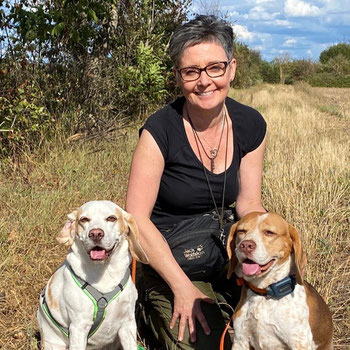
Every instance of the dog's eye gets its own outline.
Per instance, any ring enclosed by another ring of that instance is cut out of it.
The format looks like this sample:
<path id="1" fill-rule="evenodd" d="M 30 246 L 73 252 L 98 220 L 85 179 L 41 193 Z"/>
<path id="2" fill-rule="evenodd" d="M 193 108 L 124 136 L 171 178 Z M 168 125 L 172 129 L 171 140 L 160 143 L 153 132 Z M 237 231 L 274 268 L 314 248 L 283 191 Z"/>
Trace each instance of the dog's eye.
<path id="1" fill-rule="evenodd" d="M 83 218 L 80 218 L 79 222 L 82 223 L 86 223 L 90 221 L 90 219 L 86 217 L 81 217 Z"/>
<path id="2" fill-rule="evenodd" d="M 117 217 L 116 217 L 112 215 L 112 216 L 107 217 L 106 221 L 110 222 L 114 222 L 117 221 Z"/>
<path id="3" fill-rule="evenodd" d="M 269 230 L 266 230 L 264 233 L 268 236 L 274 236 L 275 234 L 275 233 Z"/>
<path id="4" fill-rule="evenodd" d="M 237 230 L 237 234 L 239 235 L 243 235 L 246 234 L 247 231 L 242 229 L 238 229 L 240 230 Z"/>

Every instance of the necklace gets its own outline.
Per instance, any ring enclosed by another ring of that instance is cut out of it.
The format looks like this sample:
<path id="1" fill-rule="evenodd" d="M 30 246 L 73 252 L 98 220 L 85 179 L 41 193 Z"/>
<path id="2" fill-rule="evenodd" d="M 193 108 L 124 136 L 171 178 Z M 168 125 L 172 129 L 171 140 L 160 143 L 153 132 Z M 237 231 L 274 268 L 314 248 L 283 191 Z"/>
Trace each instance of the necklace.
<path id="1" fill-rule="evenodd" d="M 206 167 L 204 165 L 203 161 L 202 156 L 198 142 L 200 140 L 196 135 L 196 131 L 192 126 L 192 131 L 194 135 L 196 144 L 201 162 L 203 170 L 208 186 L 210 194 L 214 204 L 216 214 L 218 219 L 219 225 L 220 238 L 221 242 L 225 245 L 225 237 L 224 233 L 223 224 L 225 200 L 226 184 L 227 176 L 227 166 L 228 146 L 228 142 L 229 130 L 227 126 L 227 133 L 226 137 L 225 158 L 225 162 L 224 179 L 223 186 L 222 199 L 221 214 L 219 212 L 208 176 Z M 225 111 L 225 121 L 226 119 L 226 109 Z M 190 117 L 188 115 L 189 119 L 190 121 Z"/>
<path id="2" fill-rule="evenodd" d="M 202 134 L 202 136 L 204 140 L 211 149 L 209 150 L 210 156 L 207 152 L 201 140 L 197 131 L 194 126 L 191 118 L 190 117 L 187 107 L 186 108 L 186 112 L 192 129 L 197 143 L 197 138 L 206 156 L 210 159 L 211 163 L 211 172 L 214 172 L 215 168 L 215 160 L 218 154 L 220 147 L 224 129 L 226 120 L 226 110 L 224 106 L 223 111 L 222 125 L 220 137 L 219 142 L 217 147 L 212 147 L 208 142 Z"/>

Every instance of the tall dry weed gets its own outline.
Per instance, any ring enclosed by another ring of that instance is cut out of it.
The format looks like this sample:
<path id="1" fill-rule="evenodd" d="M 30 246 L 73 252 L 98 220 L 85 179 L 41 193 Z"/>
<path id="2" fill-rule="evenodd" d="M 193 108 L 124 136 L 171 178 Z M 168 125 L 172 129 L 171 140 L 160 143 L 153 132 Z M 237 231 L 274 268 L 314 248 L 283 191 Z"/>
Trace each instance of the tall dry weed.
<path id="1" fill-rule="evenodd" d="M 267 209 L 281 214 L 299 230 L 308 256 L 307 279 L 314 284 L 329 304 L 334 317 L 336 350 L 350 349 L 350 305 L 349 262 L 350 175 L 349 148 L 350 112 L 349 89 L 314 89 L 306 85 L 292 86 L 274 86 L 265 85 L 247 90 L 234 90 L 230 93 L 239 101 L 259 109 L 269 124 L 263 183 L 263 200 Z M 65 256 L 66 249 L 57 245 L 55 237 L 65 220 L 67 213 L 86 201 L 94 199 L 112 199 L 123 207 L 129 169 L 132 153 L 137 141 L 137 128 L 126 130 L 126 136 L 114 142 L 103 141 L 75 146 L 57 143 L 49 145 L 38 154 L 27 154 L 20 163 L 1 166 L 0 180 L 0 350 L 37 350 L 35 335 L 37 330 L 36 317 L 37 300 L 40 292 L 49 277 Z"/>

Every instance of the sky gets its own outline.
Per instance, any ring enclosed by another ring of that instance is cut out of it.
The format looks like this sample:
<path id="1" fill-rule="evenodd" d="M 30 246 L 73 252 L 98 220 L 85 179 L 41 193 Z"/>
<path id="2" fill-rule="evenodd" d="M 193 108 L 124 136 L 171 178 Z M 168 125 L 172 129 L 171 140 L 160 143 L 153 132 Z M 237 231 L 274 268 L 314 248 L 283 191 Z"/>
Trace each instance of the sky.
<path id="1" fill-rule="evenodd" d="M 350 0 L 238 0 L 193 0 L 191 11 L 198 13 L 213 13 L 221 16 L 225 15 L 232 24 L 237 40 L 245 44 L 252 49 L 258 50 L 264 60 L 271 61 L 275 58 L 289 55 L 291 59 L 310 59 L 317 62 L 321 52 L 331 46 L 341 42 L 350 43 Z"/>

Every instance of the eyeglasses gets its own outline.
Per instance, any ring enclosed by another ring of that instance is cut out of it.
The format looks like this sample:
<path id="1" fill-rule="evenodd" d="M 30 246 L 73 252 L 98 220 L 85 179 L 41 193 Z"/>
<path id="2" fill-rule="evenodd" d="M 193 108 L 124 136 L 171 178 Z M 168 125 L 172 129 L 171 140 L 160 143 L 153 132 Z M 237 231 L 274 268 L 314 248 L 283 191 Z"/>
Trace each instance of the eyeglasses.
<path id="1" fill-rule="evenodd" d="M 210 64 L 203 68 L 191 67 L 185 67 L 177 70 L 183 80 L 187 82 L 194 81 L 198 79 L 203 71 L 205 71 L 208 76 L 212 78 L 215 78 L 223 76 L 226 72 L 227 67 L 230 62 L 231 61 L 224 61 L 222 62 L 218 62 Z"/>

